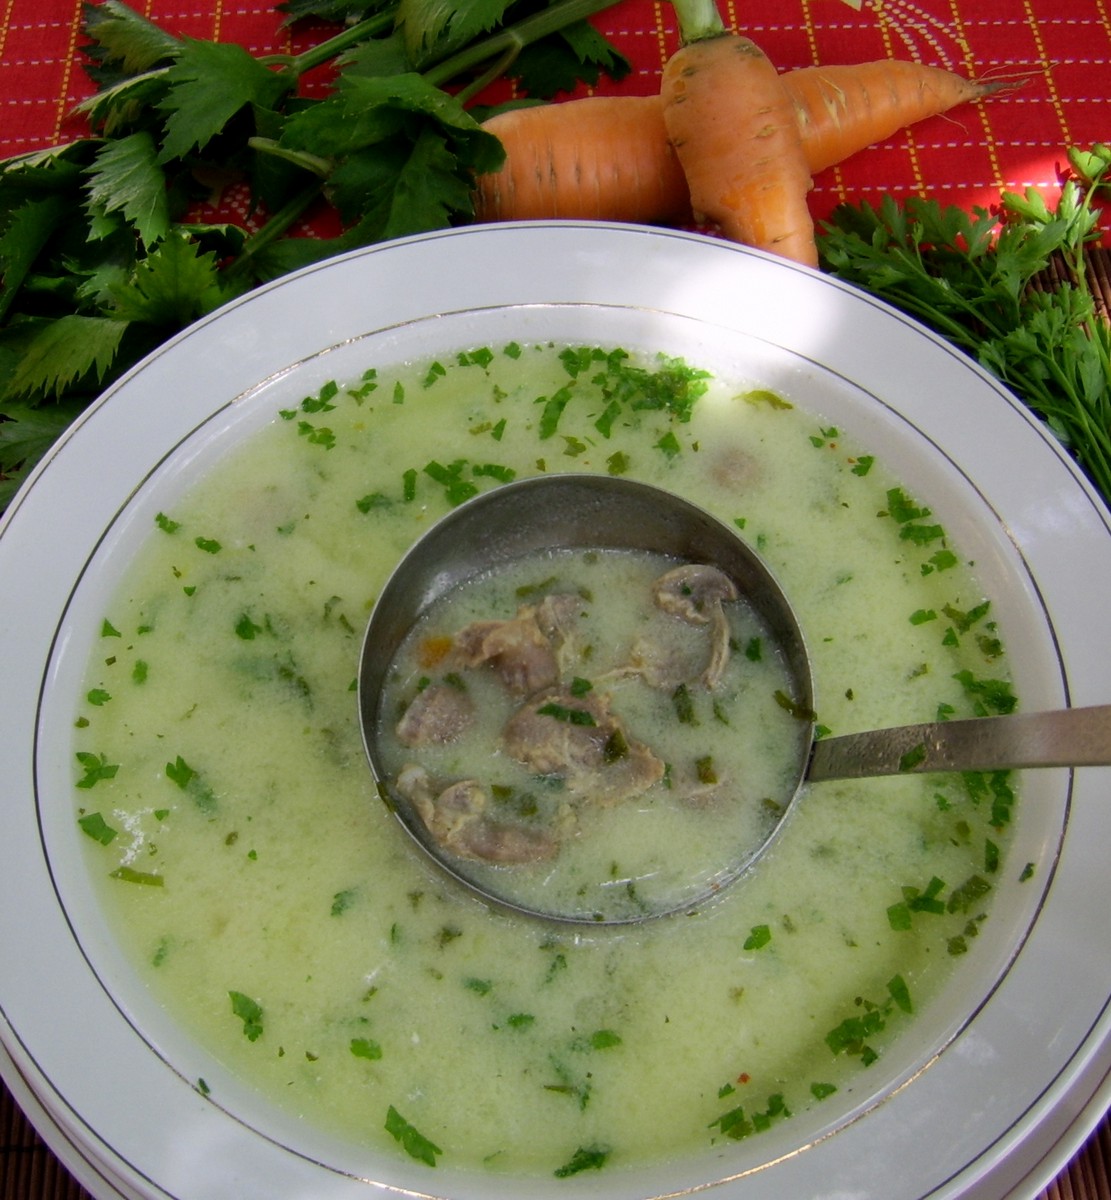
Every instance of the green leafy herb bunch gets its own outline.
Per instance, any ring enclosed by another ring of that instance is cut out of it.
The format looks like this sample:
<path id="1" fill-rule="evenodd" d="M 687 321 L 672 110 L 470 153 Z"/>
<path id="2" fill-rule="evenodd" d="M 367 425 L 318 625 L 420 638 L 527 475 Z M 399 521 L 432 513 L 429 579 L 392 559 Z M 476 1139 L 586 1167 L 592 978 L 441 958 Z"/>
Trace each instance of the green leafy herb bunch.
<path id="1" fill-rule="evenodd" d="M 1111 502 L 1111 327 L 1086 265 L 1086 256 L 1101 239 L 1101 204 L 1111 197 L 1111 146 L 1099 143 L 1090 149 L 1068 150 L 1069 170 L 1054 205 L 1032 188 L 1021 194 L 1003 192 L 997 211 L 976 208 L 971 213 L 927 199 L 911 199 L 901 206 L 888 197 L 877 207 L 866 204 L 838 206 L 819 240 L 824 265 L 834 274 L 891 302 L 969 353 L 1038 415 L 1075 457 L 1106 501 Z"/>
<path id="2" fill-rule="evenodd" d="M 498 168 L 504 156 L 499 141 L 483 129 L 474 100 L 496 79 L 513 77 L 517 92 L 539 100 L 628 70 L 628 64 L 585 19 L 614 0 L 292 0 L 279 6 L 284 22 L 305 21 L 322 35 L 301 53 L 255 56 L 239 45 L 175 36 L 118 0 L 103 0 L 84 9 L 86 68 L 98 89 L 81 107 L 90 136 L 0 162 L 0 512 L 50 444 L 104 386 L 176 332 L 253 287 L 317 260 L 379 241 L 464 223 L 472 217 L 473 176 Z M 244 219 L 224 219 L 229 206 L 210 203 L 234 183 L 243 197 Z M 303 81 L 323 74 L 324 88 L 306 88 Z M 301 236 L 310 217 L 320 236 Z"/>

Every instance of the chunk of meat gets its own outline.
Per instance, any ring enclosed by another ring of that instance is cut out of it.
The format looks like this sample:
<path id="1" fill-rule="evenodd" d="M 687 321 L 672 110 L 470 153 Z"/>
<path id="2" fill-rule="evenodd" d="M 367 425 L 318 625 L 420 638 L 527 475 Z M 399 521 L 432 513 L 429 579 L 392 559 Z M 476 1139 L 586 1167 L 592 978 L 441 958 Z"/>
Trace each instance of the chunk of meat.
<path id="1" fill-rule="evenodd" d="M 566 668 L 565 653 L 572 648 L 576 623 L 583 610 L 584 601 L 579 595 L 571 593 L 554 593 L 544 597 L 536 610 L 536 620 L 541 631 L 553 647 L 556 654 L 558 668 L 561 675 Z"/>
<path id="2" fill-rule="evenodd" d="M 729 661 L 730 627 L 723 605 L 738 599 L 739 593 L 733 581 L 721 570 L 709 564 L 685 564 L 667 572 L 656 580 L 653 586 L 654 601 L 661 610 L 690 624 L 710 626 L 710 652 L 708 661 L 700 676 L 706 688 L 713 689 L 720 681 Z"/>
<path id="3" fill-rule="evenodd" d="M 665 765 L 648 746 L 632 737 L 609 707 L 609 699 L 593 691 L 577 697 L 568 690 L 554 687 L 531 699 L 510 718 L 503 731 L 503 745 L 507 753 L 539 774 L 560 776 L 572 794 L 607 806 L 642 793 L 663 778 Z"/>
<path id="4" fill-rule="evenodd" d="M 733 581 L 718 568 L 711 565 L 687 563 L 662 574 L 653 584 L 653 596 L 656 604 L 664 611 L 693 624 L 713 624 L 715 611 L 724 603 L 738 599 L 739 594 Z"/>
<path id="5" fill-rule="evenodd" d="M 611 677 L 638 676 L 651 687 L 671 692 L 681 684 L 688 683 L 698 678 L 702 672 L 706 654 L 692 654 L 689 648 L 664 639 L 644 636 L 636 639 L 631 647 L 628 664 L 614 672 Z"/>
<path id="6" fill-rule="evenodd" d="M 473 780 L 459 780 L 441 789 L 434 785 L 424 768 L 416 764 L 407 764 L 401 771 L 396 782 L 398 791 L 411 803 L 436 845 L 461 858 L 501 865 L 519 865 L 551 859 L 559 852 L 559 841 L 553 832 L 493 820 L 488 812 L 491 797 L 481 784 Z"/>
<path id="7" fill-rule="evenodd" d="M 475 718 L 473 702 L 464 689 L 444 683 L 435 683 L 421 690 L 407 707 L 396 725 L 396 736 L 403 745 L 410 748 L 450 744 L 471 726 Z"/>
<path id="8" fill-rule="evenodd" d="M 454 666 L 473 668 L 486 664 L 495 669 L 508 689 L 518 695 L 526 696 L 557 683 L 560 670 L 558 651 L 580 601 L 574 596 L 547 596 L 540 605 L 521 606 L 514 618 L 473 622 L 457 633 L 448 660 Z"/>

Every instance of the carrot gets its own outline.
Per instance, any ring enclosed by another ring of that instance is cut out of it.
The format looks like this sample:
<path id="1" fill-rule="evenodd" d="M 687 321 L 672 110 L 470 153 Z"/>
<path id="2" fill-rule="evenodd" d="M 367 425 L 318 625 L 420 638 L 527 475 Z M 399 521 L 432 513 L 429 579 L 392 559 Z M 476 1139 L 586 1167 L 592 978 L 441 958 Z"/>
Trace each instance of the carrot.
<path id="1" fill-rule="evenodd" d="M 879 60 L 865 63 L 803 68 L 785 74 L 784 80 L 792 99 L 811 172 L 817 173 L 923 119 L 949 111 L 961 104 L 978 100 L 1010 84 L 970 80 L 946 69 L 900 60 Z"/>
<path id="2" fill-rule="evenodd" d="M 646 96 L 595 97 L 506 111 L 485 121 L 485 128 L 500 138 L 507 153 L 503 170 L 478 178 L 475 196 L 476 214 L 479 220 L 547 219 L 565 217 L 645 223 L 684 221 L 690 219 L 690 200 L 685 177 L 663 121 L 663 96 Z M 946 70 L 900 60 L 879 60 L 868 63 L 805 67 L 780 76 L 792 99 L 803 147 L 812 176 L 926 118 L 981 99 L 1009 84 L 971 80 Z"/>
<path id="3" fill-rule="evenodd" d="M 507 154 L 502 170 L 478 178 L 475 197 L 476 213 L 479 220 L 576 219 L 621 220 L 642 223 L 681 221 L 689 217 L 690 203 L 685 177 L 664 129 L 660 96 L 596 97 L 509 110 L 488 119 L 483 128 L 499 137 Z"/>
<path id="4" fill-rule="evenodd" d="M 757 45 L 744 36 L 719 33 L 688 40 L 665 64 L 661 82 L 664 123 L 686 177 L 695 219 L 713 221 L 727 238 L 815 267 L 818 259 L 807 195 L 812 183 L 791 98 L 773 64 Z"/>

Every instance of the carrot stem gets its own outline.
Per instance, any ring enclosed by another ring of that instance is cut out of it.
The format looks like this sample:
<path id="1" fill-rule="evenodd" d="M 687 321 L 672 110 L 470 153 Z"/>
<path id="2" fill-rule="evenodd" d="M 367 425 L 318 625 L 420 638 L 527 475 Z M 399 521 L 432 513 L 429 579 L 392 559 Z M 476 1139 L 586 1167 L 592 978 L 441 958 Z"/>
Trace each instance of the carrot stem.
<path id="1" fill-rule="evenodd" d="M 727 32 L 715 0 L 672 0 L 672 6 L 676 14 L 682 42 L 686 44 L 707 38 L 719 36 Z"/>

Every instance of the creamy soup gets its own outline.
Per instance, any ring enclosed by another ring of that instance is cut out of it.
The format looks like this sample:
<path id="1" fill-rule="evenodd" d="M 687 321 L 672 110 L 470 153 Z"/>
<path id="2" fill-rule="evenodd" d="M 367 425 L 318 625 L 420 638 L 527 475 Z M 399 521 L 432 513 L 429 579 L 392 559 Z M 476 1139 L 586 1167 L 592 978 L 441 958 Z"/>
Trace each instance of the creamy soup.
<path id="1" fill-rule="evenodd" d="M 1004 651 L 973 570 L 921 503 L 819 416 L 745 381 L 718 380 L 679 362 L 607 349 L 507 345 L 336 383 L 281 414 L 157 521 L 105 618 L 76 720 L 74 804 L 108 911 L 149 987 L 214 1057 L 307 1123 L 429 1163 L 546 1176 L 674 1159 L 759 1132 L 835 1095 L 869 1094 L 868 1070 L 971 954 L 1006 857 L 1012 796 L 1006 775 L 921 776 L 819 785 L 804 791 L 756 867 L 695 914 L 599 930 L 511 916 L 468 897 L 429 864 L 378 798 L 362 750 L 355 686 L 362 632 L 379 588 L 401 554 L 431 522 L 474 493 L 524 475 L 569 470 L 625 474 L 675 490 L 735 525 L 763 554 L 791 596 L 812 650 L 820 733 L 1011 708 Z M 712 759 L 726 763 L 728 727 L 706 716 Z"/>

